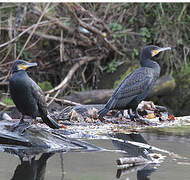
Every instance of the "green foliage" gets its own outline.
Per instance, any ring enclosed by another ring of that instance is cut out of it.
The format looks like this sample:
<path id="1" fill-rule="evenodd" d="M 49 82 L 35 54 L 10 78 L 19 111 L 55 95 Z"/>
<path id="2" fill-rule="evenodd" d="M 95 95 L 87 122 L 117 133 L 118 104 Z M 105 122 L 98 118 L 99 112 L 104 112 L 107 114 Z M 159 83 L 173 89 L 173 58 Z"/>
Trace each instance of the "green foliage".
<path id="1" fill-rule="evenodd" d="M 109 24 L 109 28 L 110 28 L 112 32 L 121 31 L 123 28 L 121 24 L 115 23 L 111 23 Z"/>
<path id="2" fill-rule="evenodd" d="M 43 91 L 47 91 L 53 88 L 50 82 L 46 81 L 42 81 L 44 82 L 39 82 L 38 84 L 42 90 Z"/>
<path id="3" fill-rule="evenodd" d="M 69 22 L 64 22 L 63 24 L 66 26 L 70 26 L 72 24 Z"/>
<path id="4" fill-rule="evenodd" d="M 86 84 L 84 84 L 81 89 L 81 91 L 91 91 L 93 89 L 91 85 L 88 83 Z"/>
<path id="5" fill-rule="evenodd" d="M 179 84 L 181 85 L 185 84 L 183 85 L 189 85 L 190 83 L 190 63 L 186 64 L 188 65 L 183 65 L 180 71 L 179 72 L 175 72 L 174 75 L 175 79 L 176 77 L 177 82 L 181 83 Z"/>
<path id="6" fill-rule="evenodd" d="M 49 40 L 45 40 L 44 42 L 43 40 L 43 45 L 47 47 L 50 45 L 50 41 Z"/>
<path id="7" fill-rule="evenodd" d="M 117 38 L 120 38 L 126 35 L 124 34 L 122 34 L 121 31 L 123 30 L 123 26 L 121 24 L 115 23 L 111 23 L 108 25 L 111 31 L 112 31 L 112 37 L 114 42 Z"/>
<path id="8" fill-rule="evenodd" d="M 144 27 L 142 28 L 141 29 L 140 34 L 144 37 L 141 39 L 145 42 L 148 42 L 151 36 L 151 34 L 149 30 L 145 27 Z"/>
<path id="9" fill-rule="evenodd" d="M 118 61 L 114 59 L 114 60 L 111 61 L 106 67 L 106 72 L 109 73 L 114 73 L 117 69 L 117 67 L 119 63 L 119 61 Z"/>
<path id="10" fill-rule="evenodd" d="M 139 54 L 138 50 L 135 48 L 134 47 L 132 54 L 131 52 L 132 59 L 136 59 L 134 58 L 137 57 Z"/>
<path id="11" fill-rule="evenodd" d="M 171 127 L 159 128 L 155 131 L 162 132 L 170 134 L 174 134 L 178 136 L 186 136 L 184 135 L 189 134 L 190 128 L 190 126 L 181 126 L 177 127 Z"/>
<path id="12" fill-rule="evenodd" d="M 22 58 L 28 60 L 26 59 L 31 59 L 32 57 L 32 55 L 26 50 L 25 49 L 22 53 Z M 19 54 L 23 46 L 22 45 L 20 41 L 17 42 L 16 50 L 17 54 Z"/>
<path id="13" fill-rule="evenodd" d="M 14 104 L 13 100 L 9 97 L 4 97 L 3 99 L 2 97 L 2 102 L 6 104 L 7 105 L 14 105 Z"/>
<path id="14" fill-rule="evenodd" d="M 113 89 L 114 87 L 115 89 L 124 78 L 138 67 L 138 65 L 136 64 L 128 68 L 128 70 L 123 74 L 121 76 L 119 80 L 115 81 Z"/>

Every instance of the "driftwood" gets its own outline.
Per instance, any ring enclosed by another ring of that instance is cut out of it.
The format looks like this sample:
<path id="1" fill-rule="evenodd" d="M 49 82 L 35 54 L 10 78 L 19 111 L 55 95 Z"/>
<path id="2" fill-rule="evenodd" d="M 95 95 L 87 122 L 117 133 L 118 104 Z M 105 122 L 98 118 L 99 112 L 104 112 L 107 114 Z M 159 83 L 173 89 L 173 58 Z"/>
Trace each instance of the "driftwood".
<path id="1" fill-rule="evenodd" d="M 18 153 L 20 152 L 23 156 L 26 155 L 30 155 L 34 154 L 51 152 L 64 151 L 86 151 L 99 150 L 99 148 L 93 145 L 88 144 L 88 143 L 69 138 L 65 135 L 64 134 L 65 130 L 54 130 L 49 128 L 45 125 L 41 126 L 42 125 L 36 124 L 32 125 L 26 124 L 24 126 L 24 131 L 20 132 L 20 128 L 23 128 L 23 127 L 18 127 L 13 130 L 11 129 L 12 125 L 14 125 L 13 121 L 3 120 L 1 121 L 0 122 L 0 141 L 1 149 L 3 149 L 6 151 L 10 151 L 10 152 L 14 151 Z"/>
<path id="2" fill-rule="evenodd" d="M 131 166 L 146 164 L 146 163 L 150 161 L 145 158 L 141 156 L 138 157 L 123 157 L 116 160 L 117 164 L 119 168 L 123 168 L 124 166 L 121 165 L 126 165 L 126 167 Z"/>
<path id="3" fill-rule="evenodd" d="M 101 90 L 94 90 L 90 91 L 76 92 L 68 96 L 65 96 L 64 99 L 76 102 L 83 104 L 103 103 L 105 103 L 111 96 L 113 92 L 113 89 L 105 89 Z M 162 77 L 156 81 L 156 83 L 152 90 L 149 94 L 148 97 L 164 95 L 170 93 L 175 87 L 176 86 L 174 78 L 165 76 Z"/>
<path id="4" fill-rule="evenodd" d="M 172 77 L 168 76 L 164 76 L 160 78 L 156 81 L 156 82 L 152 90 L 149 94 L 148 97 L 157 96 L 166 95 L 172 92 L 176 86 L 175 79 Z"/>
<path id="5" fill-rule="evenodd" d="M 101 103 L 105 103 L 111 96 L 113 92 L 113 89 L 104 89 L 102 90 L 95 90 L 89 91 L 75 92 L 72 94 L 68 96 L 65 96 L 64 99 L 76 102 L 80 102 L 82 104 L 86 104 Z"/>

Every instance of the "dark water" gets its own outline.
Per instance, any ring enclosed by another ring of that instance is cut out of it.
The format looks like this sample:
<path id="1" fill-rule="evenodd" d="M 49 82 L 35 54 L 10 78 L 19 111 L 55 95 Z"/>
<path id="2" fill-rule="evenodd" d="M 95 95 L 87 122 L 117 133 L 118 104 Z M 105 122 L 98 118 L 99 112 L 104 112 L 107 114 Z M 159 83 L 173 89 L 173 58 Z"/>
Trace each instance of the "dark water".
<path id="1" fill-rule="evenodd" d="M 5 152 L 0 152 L 0 180 L 6 180 L 10 179 L 19 180 L 38 180 L 36 179 L 55 180 L 109 180 L 113 179 L 128 180 L 132 180 L 136 179 L 141 180 L 146 180 L 150 179 L 157 180 L 163 179 L 172 180 L 186 180 L 190 179 L 190 133 L 180 134 L 171 134 L 159 132 L 145 132 L 141 134 L 134 134 L 130 135 L 120 134 L 113 137 L 122 138 L 132 141 L 137 141 L 136 140 L 145 144 L 148 143 L 151 145 L 161 149 L 158 151 L 153 151 L 165 157 L 162 163 L 158 164 L 152 164 L 144 165 L 127 170 L 118 170 L 116 162 L 117 159 L 124 156 L 138 156 L 143 154 L 145 148 L 115 140 L 106 139 L 86 140 L 84 141 L 105 149 L 100 151 L 79 152 L 48 153 L 36 155 L 34 160 L 30 158 L 30 162 L 26 157 L 22 163 L 21 162 L 18 156 Z M 173 152 L 178 155 L 172 155 L 168 152 Z M 167 150 L 167 152 L 160 152 L 162 150 Z M 122 153 L 121 150 L 127 151 Z"/>

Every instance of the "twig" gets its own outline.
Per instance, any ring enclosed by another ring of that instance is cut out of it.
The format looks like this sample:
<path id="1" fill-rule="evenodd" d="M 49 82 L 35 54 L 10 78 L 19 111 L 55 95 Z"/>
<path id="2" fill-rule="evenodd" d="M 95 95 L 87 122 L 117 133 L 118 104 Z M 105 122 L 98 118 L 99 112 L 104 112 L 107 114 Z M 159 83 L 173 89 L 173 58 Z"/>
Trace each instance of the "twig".
<path id="1" fill-rule="evenodd" d="M 54 101 L 61 91 L 61 89 L 59 89 L 50 101 L 51 102 L 47 103 L 47 107 L 48 106 Z M 49 97 L 48 95 L 47 97 Z"/>
<path id="2" fill-rule="evenodd" d="M 14 32 L 13 25 L 13 20 L 12 13 L 10 13 L 10 18 L 9 16 L 8 23 L 9 27 L 11 27 L 11 29 L 9 29 L 8 34 L 9 34 L 9 38 L 12 39 L 16 36 L 13 36 L 13 30 Z M 14 47 L 13 55 L 15 58 L 15 49 Z"/>
<path id="3" fill-rule="evenodd" d="M 106 19 L 108 12 L 110 9 L 111 4 L 108 4 L 106 8 L 105 13 L 103 19 L 104 21 Z"/>
<path id="4" fill-rule="evenodd" d="M 21 5 L 19 4 L 17 8 L 17 10 L 15 22 L 14 26 L 13 31 L 14 36 L 12 37 L 16 37 L 17 35 L 17 28 L 20 27 L 21 24 L 23 20 L 24 15 L 22 18 L 21 15 Z M 17 56 L 16 53 L 17 45 L 15 41 L 14 46 L 14 58 L 15 60 Z M 26 5 L 25 6 L 26 8 Z"/>
<path id="5" fill-rule="evenodd" d="M 179 23 L 180 21 L 182 16 L 187 7 L 187 4 L 183 4 L 183 7 L 180 14 L 178 18 Z"/>
<path id="6" fill-rule="evenodd" d="M 58 25 L 68 32 L 69 34 L 73 34 L 73 30 L 59 21 L 61 20 L 54 17 L 49 16 L 45 16 L 50 20 L 56 21 Z"/>
<path id="7" fill-rule="evenodd" d="M 34 35 L 36 35 L 43 38 L 51 40 L 59 41 L 65 43 L 73 44 L 75 45 L 78 43 L 73 39 L 68 39 L 64 38 L 62 41 L 61 38 L 57 36 L 44 34 L 40 32 L 36 31 L 35 33 L 34 31 Z M 27 33 L 31 33 L 29 30 Z"/>
<path id="8" fill-rule="evenodd" d="M 0 101 L 0 106 L 2 106 L 6 108 L 12 108 L 16 106 L 14 105 L 8 105 Z"/>
<path id="9" fill-rule="evenodd" d="M 41 35 L 35 42 L 25 49 L 27 50 L 31 48 L 37 44 L 42 38 Z M 50 26 L 48 26 L 48 28 L 43 32 L 46 33 L 47 33 L 49 29 Z M 29 31 L 28 33 L 30 33 Z M 34 34 L 35 34 L 35 33 L 34 32 Z"/>
<path id="10" fill-rule="evenodd" d="M 183 50 L 184 56 L 184 62 L 186 66 L 187 64 L 187 57 L 189 53 L 190 49 L 189 48 L 184 46 Z"/>
<path id="11" fill-rule="evenodd" d="M 5 56 L 0 62 L 1 65 L 7 58 L 10 53 L 11 53 L 12 49 L 13 46 L 11 44 L 8 48 L 8 50 Z"/>
<path id="12" fill-rule="evenodd" d="M 15 61 L 9 61 L 9 62 L 2 64 L 0 64 L 0 67 L 6 66 L 11 64 Z"/>
<path id="13" fill-rule="evenodd" d="M 52 89 L 46 92 L 48 94 L 50 94 L 62 88 L 62 90 L 66 88 L 69 82 L 72 78 L 74 74 L 77 70 L 79 67 L 88 62 L 91 61 L 97 60 L 97 57 L 91 57 L 85 56 L 87 57 L 83 57 L 83 60 L 78 62 L 79 63 L 74 64 L 72 68 L 70 70 L 65 78 L 59 85 Z"/>
<path id="14" fill-rule="evenodd" d="M 164 10 L 162 6 L 162 3 L 160 3 L 161 13 L 162 11 L 162 16 L 165 16 Z"/>
<path id="15" fill-rule="evenodd" d="M 73 34 L 74 30 L 73 32 L 73 29 L 70 28 L 66 25 L 61 22 L 61 18 L 57 19 L 59 18 L 57 18 L 52 15 L 53 16 L 47 16 L 49 15 L 45 14 L 45 17 L 50 20 L 55 21 L 56 21 L 59 26 L 65 30 L 70 34 Z M 39 15 L 41 13 L 39 9 L 35 7 L 34 8 L 37 12 Z M 68 18 L 69 20 L 71 19 L 69 18 Z"/>
<path id="16" fill-rule="evenodd" d="M 79 103 L 68 100 L 56 98 L 54 98 L 54 100 L 62 103 L 63 104 L 76 105 L 82 105 Z M 53 97 L 49 97 L 46 99 L 53 99 Z"/>
<path id="17" fill-rule="evenodd" d="M 6 87 L 9 83 L 6 81 L 4 82 L 0 82 L 0 86 L 5 86 L 6 84 Z"/>
<path id="18" fill-rule="evenodd" d="M 106 45 L 108 47 L 114 51 L 118 54 L 122 56 L 126 56 L 122 53 L 112 44 L 104 37 L 103 33 L 96 28 L 92 26 L 91 25 L 84 22 L 78 18 L 76 14 L 70 6 L 66 3 L 64 4 L 67 8 L 72 14 L 75 19 L 81 26 L 94 33 L 98 35 L 103 41 Z"/>
<path id="19" fill-rule="evenodd" d="M 61 30 L 61 35 L 60 48 L 60 60 L 62 63 L 63 59 L 64 49 L 63 36 L 63 30 Z"/>
<path id="20" fill-rule="evenodd" d="M 7 43 L 0 44 L 0 48 L 8 45 L 14 42 L 27 32 L 34 28 L 36 25 L 37 24 L 33 24 L 33 25 L 24 30 L 24 31 L 14 38 L 9 41 L 5 42 Z M 44 21 L 39 24 L 46 24 L 50 22 L 48 21 Z"/>
<path id="21" fill-rule="evenodd" d="M 18 56 L 17 57 L 18 60 L 19 58 L 23 52 L 26 46 L 30 40 L 33 34 L 36 30 L 39 24 L 46 12 L 50 4 L 49 2 L 44 9 L 44 10 L 41 15 L 33 29 L 32 32 L 29 36 L 23 47 L 20 52 Z"/>

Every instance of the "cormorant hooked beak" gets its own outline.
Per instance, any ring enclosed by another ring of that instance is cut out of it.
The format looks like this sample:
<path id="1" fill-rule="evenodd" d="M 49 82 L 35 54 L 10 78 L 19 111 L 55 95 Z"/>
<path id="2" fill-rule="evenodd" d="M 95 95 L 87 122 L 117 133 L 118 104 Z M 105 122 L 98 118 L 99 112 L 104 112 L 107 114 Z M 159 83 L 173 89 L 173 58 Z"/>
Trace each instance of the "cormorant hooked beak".
<path id="1" fill-rule="evenodd" d="M 170 50 L 171 50 L 171 47 L 166 47 L 164 48 L 159 48 L 155 50 L 152 51 L 151 54 L 152 52 L 152 57 L 163 51 Z"/>
<path id="2" fill-rule="evenodd" d="M 20 70 L 25 70 L 31 67 L 37 66 L 37 63 L 31 63 L 27 62 L 26 64 L 22 64 L 18 65 Z"/>

